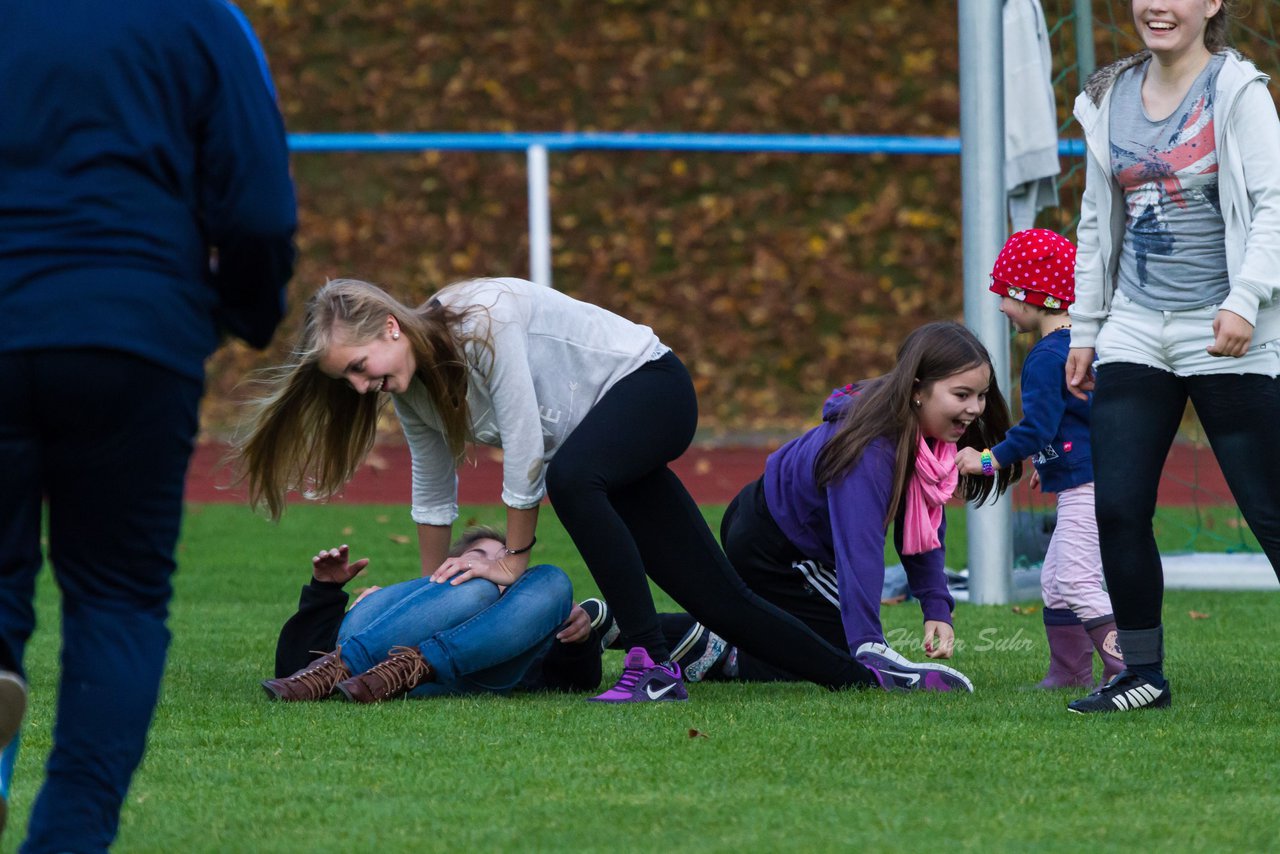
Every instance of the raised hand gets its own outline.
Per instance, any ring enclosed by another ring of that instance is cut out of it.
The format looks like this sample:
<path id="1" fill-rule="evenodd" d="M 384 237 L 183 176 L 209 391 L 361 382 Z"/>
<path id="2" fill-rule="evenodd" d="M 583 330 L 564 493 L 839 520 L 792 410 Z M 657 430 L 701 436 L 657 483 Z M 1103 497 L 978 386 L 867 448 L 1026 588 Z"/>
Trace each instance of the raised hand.
<path id="1" fill-rule="evenodd" d="M 349 547 L 344 544 L 339 547 L 321 551 L 313 559 L 313 577 L 317 580 L 323 582 L 346 584 L 370 563 L 366 557 L 350 563 L 348 555 Z"/>

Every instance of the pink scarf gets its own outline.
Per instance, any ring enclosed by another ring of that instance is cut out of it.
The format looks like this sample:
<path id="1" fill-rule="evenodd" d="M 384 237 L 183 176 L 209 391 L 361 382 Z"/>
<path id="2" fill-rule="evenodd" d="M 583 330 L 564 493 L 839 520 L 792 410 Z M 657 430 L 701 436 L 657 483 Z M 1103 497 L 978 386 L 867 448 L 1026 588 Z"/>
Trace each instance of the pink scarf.
<path id="1" fill-rule="evenodd" d="M 936 451 L 930 448 L 924 438 L 920 435 L 914 471 L 906 488 L 905 509 L 904 554 L 910 555 L 919 554 L 939 548 L 938 530 L 942 522 L 943 506 L 952 496 L 958 484 L 959 474 L 954 462 L 957 451 L 955 443 L 939 443 Z"/>

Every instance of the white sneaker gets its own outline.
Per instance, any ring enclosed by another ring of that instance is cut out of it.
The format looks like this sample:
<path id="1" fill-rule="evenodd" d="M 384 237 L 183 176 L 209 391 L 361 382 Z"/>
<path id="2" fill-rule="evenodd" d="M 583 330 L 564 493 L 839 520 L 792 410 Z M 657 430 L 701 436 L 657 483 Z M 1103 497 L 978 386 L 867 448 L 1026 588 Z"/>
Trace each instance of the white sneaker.
<path id="1" fill-rule="evenodd" d="M 885 644 L 867 641 L 861 645 L 855 654 L 855 660 L 870 670 L 885 690 L 949 691 L 960 690 L 972 693 L 974 689 L 971 681 L 959 671 L 947 666 L 931 662 L 916 663 L 907 659 Z"/>

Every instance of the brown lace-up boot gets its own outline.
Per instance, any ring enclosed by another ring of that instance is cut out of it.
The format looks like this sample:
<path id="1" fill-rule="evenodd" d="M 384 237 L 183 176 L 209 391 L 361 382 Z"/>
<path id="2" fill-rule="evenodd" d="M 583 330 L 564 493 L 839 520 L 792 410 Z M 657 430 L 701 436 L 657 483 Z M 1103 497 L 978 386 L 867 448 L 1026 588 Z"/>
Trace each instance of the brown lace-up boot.
<path id="1" fill-rule="evenodd" d="M 297 701 L 316 701 L 328 698 L 340 681 L 350 676 L 350 671 L 342 661 L 340 648 L 323 656 L 290 676 L 283 678 L 266 680 L 261 683 L 270 698 L 288 702 Z"/>
<path id="2" fill-rule="evenodd" d="M 346 679 L 337 684 L 337 689 L 351 702 L 366 704 L 397 698 L 407 693 L 417 686 L 434 678 L 434 672 L 417 647 L 395 646 L 389 652 L 389 657 L 363 673 Z"/>

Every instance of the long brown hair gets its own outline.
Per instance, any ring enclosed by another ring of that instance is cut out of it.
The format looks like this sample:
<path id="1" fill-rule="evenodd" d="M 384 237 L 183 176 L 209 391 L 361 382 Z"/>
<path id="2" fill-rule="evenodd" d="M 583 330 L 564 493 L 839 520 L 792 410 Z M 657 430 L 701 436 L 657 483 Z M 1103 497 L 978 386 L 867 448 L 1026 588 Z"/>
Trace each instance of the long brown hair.
<path id="1" fill-rule="evenodd" d="M 463 348 L 467 341 L 457 329 L 470 310 L 455 311 L 433 299 L 415 309 L 407 307 L 376 286 L 361 280 L 330 280 L 308 300 L 303 325 L 288 364 L 259 374 L 256 382 L 268 386 L 268 392 L 253 405 L 246 433 L 234 443 L 243 481 L 247 480 L 250 504 L 265 507 L 273 520 L 281 517 L 287 491 L 300 490 L 309 497 L 328 498 L 347 484 L 373 445 L 379 411 L 386 400 L 379 394 L 359 394 L 343 380 L 332 379 L 320 371 L 319 360 L 335 339 L 361 346 L 384 334 L 388 315 L 395 318 L 413 351 L 417 374 L 442 422 L 445 439 L 456 460 L 462 460 L 470 420 L 466 397 L 468 370 Z"/>
<path id="2" fill-rule="evenodd" d="M 1217 53 L 1229 47 L 1230 42 L 1228 37 L 1230 18 L 1237 14 L 1237 3 L 1233 0 L 1223 0 L 1219 9 L 1212 17 L 1207 19 L 1203 38 L 1205 46 L 1211 53 Z"/>
<path id="3" fill-rule="evenodd" d="M 893 521 L 914 468 L 920 428 L 917 414 L 911 403 L 913 394 L 938 381 L 985 364 L 992 374 L 983 414 L 970 425 L 957 444 L 961 447 L 988 448 L 1002 440 L 1010 427 L 1009 409 L 994 379 L 992 360 L 984 345 L 966 327 L 954 322 L 935 322 L 918 328 L 908 335 L 898 351 L 896 364 L 888 374 L 857 384 L 860 399 L 843 410 L 837 430 L 822 448 L 815 462 L 815 476 L 819 486 L 826 487 L 851 471 L 871 442 L 883 436 L 894 444 L 895 460 L 893 487 L 885 527 Z M 967 501 L 985 503 L 994 488 L 998 496 L 1021 476 L 1021 462 L 1000 470 L 994 480 L 983 477 L 961 476 L 957 492 Z"/>

